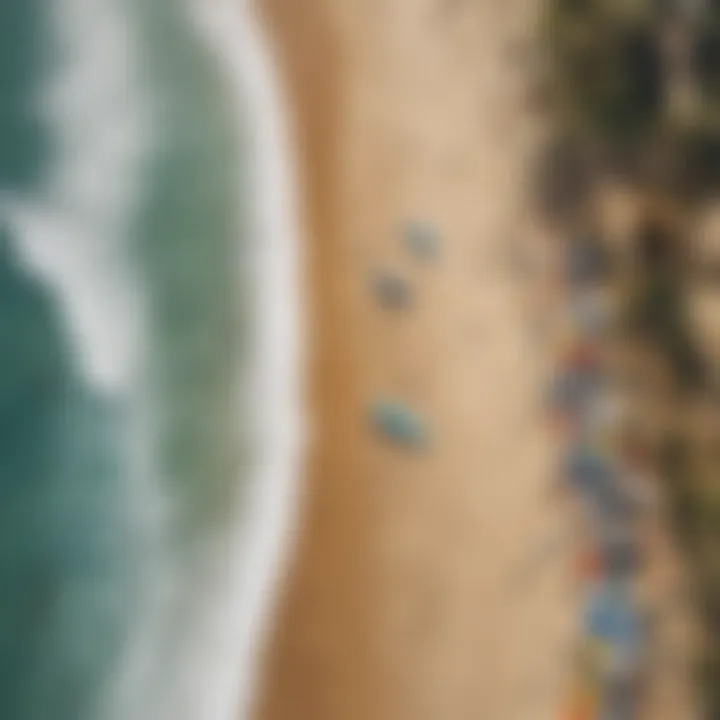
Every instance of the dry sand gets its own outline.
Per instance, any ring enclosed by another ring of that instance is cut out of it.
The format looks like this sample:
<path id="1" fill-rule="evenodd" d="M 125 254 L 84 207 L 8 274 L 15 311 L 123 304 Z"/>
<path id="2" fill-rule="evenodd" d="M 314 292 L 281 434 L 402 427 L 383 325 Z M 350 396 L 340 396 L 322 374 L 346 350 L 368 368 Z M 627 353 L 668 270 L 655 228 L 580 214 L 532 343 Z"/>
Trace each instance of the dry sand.
<path id="1" fill-rule="evenodd" d="M 262 0 L 294 115 L 302 173 L 307 237 L 311 365 L 309 396 L 314 438 L 309 460 L 305 521 L 280 608 L 257 713 L 258 720 L 537 720 L 556 718 L 568 667 L 567 649 L 577 618 L 576 599 L 562 555 L 525 586 L 513 579 L 532 551 L 557 534 L 568 520 L 545 494 L 555 459 L 537 408 L 547 359 L 529 331 L 528 285 L 511 272 L 507 250 L 516 241 L 533 240 L 524 194 L 534 133 L 526 109 L 518 49 L 532 34 L 536 0 Z M 367 425 L 368 405 L 385 396 L 405 400 L 429 419 L 435 437 L 425 453 L 402 451 L 381 440 Z M 370 289 L 368 277 L 377 268 L 398 271 L 414 288 L 415 304 L 408 312 L 382 310 Z M 406 252 L 401 231 L 407 220 L 430 222 L 441 235 L 439 260 L 425 263 Z"/>

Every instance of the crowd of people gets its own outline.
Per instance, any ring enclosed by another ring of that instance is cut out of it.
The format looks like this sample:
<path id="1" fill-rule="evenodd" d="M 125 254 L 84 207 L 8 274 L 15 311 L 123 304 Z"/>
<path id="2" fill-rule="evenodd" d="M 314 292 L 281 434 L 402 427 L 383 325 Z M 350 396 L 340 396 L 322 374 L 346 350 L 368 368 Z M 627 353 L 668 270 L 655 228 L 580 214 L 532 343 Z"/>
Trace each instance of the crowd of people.
<path id="1" fill-rule="evenodd" d="M 617 313 L 613 301 L 610 262 L 600 239 L 586 235 L 562 247 L 556 286 L 558 291 L 553 375 L 548 408 L 560 448 L 559 486 L 582 530 L 575 557 L 582 602 L 568 702 L 561 712 L 563 720 L 631 720 L 638 717 L 648 678 L 651 629 L 640 589 L 643 570 L 652 551 L 653 523 L 657 516 L 657 498 L 642 443 L 633 435 L 620 371 L 612 353 L 616 343 Z"/>

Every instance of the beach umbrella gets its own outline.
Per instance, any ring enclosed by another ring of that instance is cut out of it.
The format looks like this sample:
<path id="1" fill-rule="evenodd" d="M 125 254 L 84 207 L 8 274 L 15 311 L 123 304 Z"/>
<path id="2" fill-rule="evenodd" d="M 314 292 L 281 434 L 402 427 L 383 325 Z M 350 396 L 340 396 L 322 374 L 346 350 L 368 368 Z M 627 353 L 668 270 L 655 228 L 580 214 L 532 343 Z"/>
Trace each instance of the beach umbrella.
<path id="1" fill-rule="evenodd" d="M 581 441 L 570 446 L 563 462 L 563 475 L 567 483 L 578 494 L 591 521 L 600 533 L 606 533 L 617 527 L 618 523 L 634 521 L 638 518 L 639 508 L 632 494 L 625 485 L 622 473 L 612 457 L 600 451 L 589 443 Z"/>
<path id="2" fill-rule="evenodd" d="M 596 496 L 607 489 L 614 479 L 615 470 L 611 463 L 588 442 L 580 441 L 569 448 L 564 461 L 564 474 L 572 486 L 585 495 Z"/>
<path id="3" fill-rule="evenodd" d="M 372 279 L 372 287 L 375 294 L 383 307 L 390 309 L 406 308 L 411 304 L 413 295 L 406 280 L 398 275 L 387 271 L 380 271 L 375 273 Z"/>
<path id="4" fill-rule="evenodd" d="M 626 585 L 614 579 L 609 579 L 599 585 L 590 596 L 584 620 L 586 633 L 591 637 L 601 641 L 608 649 L 602 673 L 612 679 L 625 679 L 636 674 L 639 668 L 644 637 L 644 629 L 641 615 Z"/>
<path id="5" fill-rule="evenodd" d="M 407 224 L 404 230 L 404 238 L 407 249 L 416 257 L 426 260 L 433 260 L 438 258 L 440 251 L 440 241 L 438 233 L 434 228 L 427 224 L 415 221 Z"/>
<path id="6" fill-rule="evenodd" d="M 421 447 L 427 445 L 429 438 L 429 432 L 425 421 L 407 405 L 401 402 L 392 401 L 381 401 L 375 404 L 371 410 L 371 420 L 375 427 L 387 438 L 397 443 L 411 447 Z"/>

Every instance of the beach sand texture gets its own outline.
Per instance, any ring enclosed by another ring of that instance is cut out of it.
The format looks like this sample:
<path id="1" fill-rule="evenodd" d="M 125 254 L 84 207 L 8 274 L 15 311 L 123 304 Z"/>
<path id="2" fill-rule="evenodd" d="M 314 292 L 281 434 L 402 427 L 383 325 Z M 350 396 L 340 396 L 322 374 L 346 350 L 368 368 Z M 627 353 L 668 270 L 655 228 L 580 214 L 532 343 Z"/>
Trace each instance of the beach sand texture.
<path id="1" fill-rule="evenodd" d="M 258 702 L 257 720 L 543 720 L 557 717 L 569 669 L 568 645 L 577 621 L 577 601 L 562 552 L 536 577 L 520 582 L 516 571 L 569 521 L 546 497 L 556 458 L 543 426 L 538 400 L 546 375 L 549 349 L 536 344 L 527 324 L 531 315 L 527 281 L 514 274 L 508 259 L 513 243 L 533 240 L 526 197 L 528 162 L 536 134 L 527 109 L 520 48 L 532 35 L 538 2 L 528 0 L 262 0 L 263 12 L 293 113 L 305 220 L 310 357 L 309 403 L 312 426 L 304 517 L 299 541 L 282 596 Z M 401 450 L 382 438 L 368 425 L 368 410 L 376 399 L 403 400 L 427 419 L 433 439 L 426 451 Z M 412 305 L 406 310 L 384 310 L 372 292 L 371 275 L 379 269 L 398 273 L 412 290 Z M 436 229 L 441 243 L 435 260 L 414 256 L 403 242 L 403 228 L 409 220 L 427 223 Z"/>

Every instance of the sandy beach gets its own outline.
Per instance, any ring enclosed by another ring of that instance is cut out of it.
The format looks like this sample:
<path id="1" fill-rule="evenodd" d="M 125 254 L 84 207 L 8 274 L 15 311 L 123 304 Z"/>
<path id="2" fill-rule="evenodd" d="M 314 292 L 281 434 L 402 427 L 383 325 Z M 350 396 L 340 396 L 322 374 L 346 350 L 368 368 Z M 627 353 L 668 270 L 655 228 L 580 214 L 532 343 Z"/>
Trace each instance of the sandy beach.
<path id="1" fill-rule="evenodd" d="M 368 600 L 360 590 L 369 587 L 367 575 L 370 529 L 368 512 L 369 488 L 363 484 L 359 463 L 361 439 L 354 428 L 359 399 L 361 337 L 356 334 L 357 324 L 348 296 L 350 266 L 344 253 L 344 230 L 341 216 L 340 153 L 345 69 L 341 41 L 325 9 L 313 3 L 272 2 L 263 8 L 271 43 L 277 57 L 283 87 L 287 92 L 300 170 L 301 209 L 305 238 L 305 284 L 308 289 L 307 319 L 309 380 L 307 390 L 310 434 L 300 537 L 282 595 L 267 670 L 267 683 L 260 696 L 259 717 L 275 718 L 372 717 L 365 702 L 375 695 L 363 685 L 370 662 Z"/>
<path id="2" fill-rule="evenodd" d="M 310 354 L 309 405 L 312 430 L 300 540 L 285 583 L 256 711 L 257 720 L 471 720 L 543 720 L 557 717 L 569 666 L 568 648 L 577 622 L 576 597 L 562 552 L 534 577 L 519 585 L 516 572 L 544 545 L 560 535 L 569 520 L 546 494 L 556 459 L 540 413 L 539 399 L 550 358 L 530 330 L 532 295 L 509 261 L 513 246 L 537 240 L 526 195 L 528 166 L 537 133 L 526 107 L 522 49 L 532 36 L 537 1 L 474 2 L 427 0 L 263 0 L 263 13 L 293 113 L 305 223 Z M 367 415 L 373 402 L 387 397 L 403 401 L 427 419 L 433 439 L 422 453 L 394 447 L 370 428 Z M 373 293 L 370 279 L 377 270 L 398 274 L 413 292 L 408 310 L 384 310 Z M 428 223 L 439 235 L 439 254 L 433 261 L 415 257 L 403 243 L 403 229 L 410 221 Z"/>

